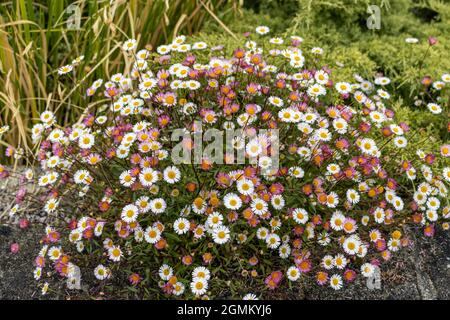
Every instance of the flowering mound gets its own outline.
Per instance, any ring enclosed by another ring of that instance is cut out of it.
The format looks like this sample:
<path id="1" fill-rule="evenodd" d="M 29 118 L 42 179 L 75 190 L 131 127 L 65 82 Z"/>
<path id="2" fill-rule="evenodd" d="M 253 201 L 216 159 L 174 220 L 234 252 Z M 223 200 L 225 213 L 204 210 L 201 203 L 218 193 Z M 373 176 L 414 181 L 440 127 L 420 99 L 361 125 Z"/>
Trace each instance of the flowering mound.
<path id="1" fill-rule="evenodd" d="M 450 212 L 447 185 L 450 181 L 449 144 L 428 152 L 413 149 L 408 139 L 413 133 L 406 123 L 396 121 L 394 112 L 389 108 L 388 77 L 376 77 L 373 83 L 357 75 L 355 83 L 334 82 L 331 70 L 320 65 L 321 48 L 303 49 L 301 37 L 272 38 L 259 44 L 249 38 L 243 47 L 226 54 L 227 48 L 211 47 L 202 42 L 190 44 L 180 35 L 171 44 L 158 47 L 155 53 L 144 49 L 137 52 L 135 40 L 125 41 L 123 48 L 129 67 L 124 73 L 113 75 L 109 81 L 96 80 L 87 91 L 88 100 L 96 96 L 106 102 L 93 104 L 81 121 L 69 128 L 58 128 L 53 112 L 45 111 L 33 129 L 33 140 L 41 145 L 37 154 L 41 169 L 38 174 L 27 169 L 17 199 L 18 203 L 24 200 L 26 183 L 38 183 L 40 200 L 56 223 L 47 227 L 42 249 L 36 258 L 35 278 L 40 280 L 51 270 L 75 284 L 85 272 L 92 272 L 99 282 L 126 275 L 133 286 L 182 297 L 215 297 L 228 287 L 227 296 L 257 299 L 266 288 L 273 289 L 304 277 L 313 277 L 317 283 L 338 290 L 358 277 L 372 277 L 382 261 L 410 243 L 402 228 L 407 222 L 422 226 L 425 234 L 431 236 L 437 226 L 447 229 Z M 250 293 L 240 285 L 247 277 L 256 293 Z M 269 30 L 264 26 L 255 30 L 263 38 Z M 58 70 L 63 74 L 73 69 L 67 66 Z M 17 204 L 10 214 L 21 211 Z M 7 176 L 6 168 L 2 168 L 2 177 Z M 63 216 L 69 223 L 57 220 Z"/>

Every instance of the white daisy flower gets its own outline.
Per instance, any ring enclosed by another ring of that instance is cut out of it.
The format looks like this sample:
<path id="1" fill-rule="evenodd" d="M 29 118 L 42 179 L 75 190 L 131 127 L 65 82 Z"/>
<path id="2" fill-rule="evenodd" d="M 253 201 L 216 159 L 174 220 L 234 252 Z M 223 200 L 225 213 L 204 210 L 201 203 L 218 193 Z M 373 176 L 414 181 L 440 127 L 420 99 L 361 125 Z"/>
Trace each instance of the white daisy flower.
<path id="1" fill-rule="evenodd" d="M 262 215 L 266 213 L 268 209 L 268 204 L 263 200 L 259 198 L 255 198 L 257 199 L 253 199 L 250 206 L 253 213 L 254 213 L 257 215 Z"/>
<path id="2" fill-rule="evenodd" d="M 274 249 L 278 248 L 281 243 L 281 241 L 280 237 L 276 234 L 274 233 L 272 233 L 268 235 L 265 240 L 267 245 L 270 249 Z"/>
<path id="3" fill-rule="evenodd" d="M 224 244 L 230 240 L 230 232 L 229 228 L 223 225 L 222 225 L 213 229 L 212 236 L 215 243 L 220 244 Z"/>
<path id="4" fill-rule="evenodd" d="M 108 253 L 109 259 L 115 262 L 116 262 L 120 261 L 123 256 L 123 253 L 119 246 L 111 246 L 113 247 L 109 248 Z"/>
<path id="5" fill-rule="evenodd" d="M 154 244 L 160 240 L 161 238 L 161 231 L 156 227 L 147 227 L 144 233 L 144 239 L 149 243 Z"/>
<path id="6" fill-rule="evenodd" d="M 137 41 L 134 39 L 128 39 L 130 40 L 126 40 L 123 44 L 122 47 L 124 51 L 130 51 L 135 49 L 137 45 Z"/>
<path id="7" fill-rule="evenodd" d="M 364 263 L 361 267 L 361 273 L 364 277 L 368 278 L 373 276 L 375 271 L 375 268 L 372 264 L 368 263 Z"/>
<path id="8" fill-rule="evenodd" d="M 304 224 L 308 221 L 309 217 L 309 216 L 306 210 L 301 208 L 298 208 L 293 211 L 292 216 L 295 222 L 299 224 Z"/>
<path id="9" fill-rule="evenodd" d="M 287 278 L 291 281 L 297 281 L 299 279 L 300 275 L 300 273 L 299 269 L 295 266 L 290 266 L 286 273 Z"/>
<path id="10" fill-rule="evenodd" d="M 138 216 L 139 212 L 139 208 L 136 206 L 132 204 L 128 204 L 130 205 L 126 205 L 122 210 L 121 217 L 121 219 L 127 223 L 135 222 Z"/>
<path id="11" fill-rule="evenodd" d="M 244 178 L 237 181 L 237 188 L 240 193 L 244 195 L 249 195 L 253 194 L 254 190 L 254 185 L 252 181 L 248 179 Z"/>
<path id="12" fill-rule="evenodd" d="M 335 290 L 340 290 L 342 288 L 343 284 L 342 277 L 340 275 L 336 274 L 335 274 L 330 277 L 330 286 Z"/>
<path id="13" fill-rule="evenodd" d="M 166 281 L 170 279 L 173 275 L 173 268 L 166 264 L 164 264 L 159 268 L 158 273 L 161 279 Z"/>
<path id="14" fill-rule="evenodd" d="M 95 139 L 94 135 L 88 133 L 84 133 L 86 134 L 81 135 L 79 139 L 78 140 L 78 144 L 81 149 L 89 149 L 94 145 L 95 141 Z"/>
<path id="15" fill-rule="evenodd" d="M 158 172 L 154 170 L 151 168 L 144 168 L 139 175 L 139 180 L 144 187 L 150 187 L 155 183 L 158 181 Z"/>
<path id="16" fill-rule="evenodd" d="M 178 219 L 174 221 L 173 226 L 176 233 L 180 235 L 189 232 L 190 228 L 190 221 L 184 218 L 178 218 Z"/>
<path id="17" fill-rule="evenodd" d="M 259 35 L 263 35 L 267 34 L 270 30 L 267 26 L 257 26 L 255 30 Z"/>
<path id="18" fill-rule="evenodd" d="M 135 182 L 136 178 L 131 175 L 131 171 L 129 170 L 122 172 L 119 177 L 120 184 L 126 187 L 130 187 Z"/>
<path id="19" fill-rule="evenodd" d="M 99 280 L 103 280 L 108 278 L 110 274 L 110 270 L 101 264 L 99 264 L 94 270 L 94 274 L 97 279 Z"/>
<path id="20" fill-rule="evenodd" d="M 192 272 L 192 277 L 193 279 L 198 278 L 202 278 L 206 280 L 207 282 L 210 278 L 210 271 L 206 268 L 202 266 L 198 266 L 200 267 L 196 267 Z"/>
<path id="21" fill-rule="evenodd" d="M 161 198 L 158 198 L 151 200 L 149 206 L 150 204 L 150 209 L 153 213 L 158 214 L 163 213 L 166 209 L 167 206 L 165 200 Z"/>
<path id="22" fill-rule="evenodd" d="M 177 167 L 173 166 L 170 166 L 164 169 L 163 176 L 165 181 L 170 184 L 173 184 L 179 181 L 181 177 L 181 173 L 179 169 Z"/>
<path id="23" fill-rule="evenodd" d="M 206 279 L 202 278 L 196 278 L 191 282 L 190 286 L 192 293 L 198 296 L 205 294 L 208 288 L 208 283 Z"/>
<path id="24" fill-rule="evenodd" d="M 228 193 L 224 198 L 224 204 L 227 209 L 233 210 L 237 210 L 241 208 L 242 204 L 242 200 L 237 195 L 233 193 Z"/>

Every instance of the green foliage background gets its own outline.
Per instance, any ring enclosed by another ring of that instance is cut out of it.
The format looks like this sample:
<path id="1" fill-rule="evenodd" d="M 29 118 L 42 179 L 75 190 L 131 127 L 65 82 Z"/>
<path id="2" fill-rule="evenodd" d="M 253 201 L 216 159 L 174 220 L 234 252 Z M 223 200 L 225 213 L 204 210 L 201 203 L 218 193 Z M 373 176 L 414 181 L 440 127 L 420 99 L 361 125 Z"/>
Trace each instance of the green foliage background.
<path id="1" fill-rule="evenodd" d="M 231 23 L 230 28 L 237 33 L 252 32 L 257 25 L 267 25 L 271 30 L 270 36 L 283 35 L 283 36 L 298 35 L 305 39 L 302 45 L 305 50 L 318 46 L 324 49 L 324 62 L 334 70 L 333 78 L 337 81 L 354 81 L 353 75 L 358 74 L 367 79 L 371 79 L 379 73 L 391 78 L 392 83 L 388 88 L 395 100 L 392 102 L 398 115 L 411 125 L 420 127 L 423 133 L 430 135 L 439 142 L 450 140 L 447 125 L 449 118 L 449 88 L 442 92 L 444 112 L 439 115 L 433 115 L 424 106 L 416 107 L 413 102 L 415 97 L 423 92 L 424 88 L 420 81 L 425 76 L 430 76 L 433 80 L 440 80 L 442 73 L 450 73 L 450 0 L 282 0 L 248 1 L 244 3 L 245 9 L 238 23 Z M 217 36 L 219 30 L 213 25 L 207 24 L 198 37 L 210 42 L 235 43 L 234 38 L 224 39 L 223 35 Z M 376 5 L 380 8 L 381 28 L 370 30 L 367 26 L 367 20 L 371 14 L 367 11 L 369 5 Z M 430 48 L 428 41 L 429 36 L 437 37 L 438 43 Z M 407 44 L 404 39 L 411 37 L 419 39 L 418 44 Z"/>

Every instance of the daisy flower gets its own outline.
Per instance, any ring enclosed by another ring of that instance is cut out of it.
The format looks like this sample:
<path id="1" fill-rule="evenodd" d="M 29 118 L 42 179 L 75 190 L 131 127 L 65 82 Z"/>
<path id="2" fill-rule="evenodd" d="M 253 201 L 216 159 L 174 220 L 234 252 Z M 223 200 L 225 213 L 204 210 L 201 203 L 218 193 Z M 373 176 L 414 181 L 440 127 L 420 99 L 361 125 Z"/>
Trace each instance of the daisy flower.
<path id="1" fill-rule="evenodd" d="M 33 272 L 33 276 L 35 280 L 39 280 L 41 278 L 42 274 L 42 268 L 40 267 L 36 267 Z"/>
<path id="2" fill-rule="evenodd" d="M 214 228 L 219 226 L 222 224 L 223 218 L 222 214 L 221 214 L 218 212 L 214 212 L 208 216 L 206 223 L 206 225 L 210 227 L 210 228 Z"/>
<path id="3" fill-rule="evenodd" d="M 59 75 L 63 75 L 68 73 L 72 71 L 73 69 L 73 65 L 67 65 L 63 66 L 58 69 L 58 73 Z"/>
<path id="4" fill-rule="evenodd" d="M 154 214 L 158 214 L 163 213 L 166 209 L 167 206 L 165 200 L 161 198 L 158 198 L 151 200 L 149 204 L 150 205 L 150 209 Z"/>
<path id="5" fill-rule="evenodd" d="M 262 153 L 262 148 L 260 144 L 256 139 L 252 139 L 247 145 L 246 147 L 246 151 L 250 158 L 251 157 L 256 157 Z"/>
<path id="6" fill-rule="evenodd" d="M 120 261 L 123 256 L 123 253 L 119 246 L 112 246 L 108 251 L 108 253 L 109 259 L 115 262 L 116 262 Z"/>
<path id="7" fill-rule="evenodd" d="M 330 286 L 335 290 L 340 290 L 342 288 L 343 284 L 342 277 L 340 275 L 336 274 L 335 274 L 330 277 Z"/>
<path id="8" fill-rule="evenodd" d="M 237 188 L 240 193 L 244 195 L 249 195 L 253 194 L 254 190 L 254 185 L 252 181 L 244 178 L 245 179 L 240 179 L 237 183 Z"/>
<path id="9" fill-rule="evenodd" d="M 45 282 L 43 286 L 41 291 L 42 295 L 46 295 L 48 290 L 49 286 L 48 282 Z"/>
<path id="10" fill-rule="evenodd" d="M 205 49 L 209 46 L 204 42 L 197 42 L 192 45 L 192 49 L 196 50 L 200 50 Z"/>
<path id="11" fill-rule="evenodd" d="M 193 234 L 194 232 L 194 238 L 197 239 L 201 239 L 204 235 L 205 237 L 205 227 L 202 225 L 196 225 L 198 226 L 194 229 Z"/>
<path id="12" fill-rule="evenodd" d="M 442 107 L 439 105 L 435 103 L 429 103 L 428 102 L 427 107 L 433 114 L 440 114 L 442 111 Z"/>
<path id="13" fill-rule="evenodd" d="M 131 51 L 135 49 L 137 45 L 137 41 L 134 39 L 128 39 L 130 40 L 126 40 L 123 44 L 122 47 L 124 51 Z"/>
<path id="14" fill-rule="evenodd" d="M 343 229 L 344 225 L 345 217 L 341 212 L 337 211 L 335 212 L 334 212 L 330 220 L 330 224 L 332 229 L 336 231 L 339 231 Z"/>
<path id="15" fill-rule="evenodd" d="M 257 26 L 255 30 L 259 35 L 263 35 L 267 34 L 270 30 L 267 26 Z"/>
<path id="16" fill-rule="evenodd" d="M 389 78 L 385 77 L 377 77 L 374 82 L 375 84 L 380 85 L 387 85 L 392 81 Z"/>
<path id="17" fill-rule="evenodd" d="M 373 276 L 375 271 L 375 267 L 372 264 L 368 263 L 363 263 L 365 264 L 361 265 L 361 273 L 364 277 L 368 278 Z"/>
<path id="18" fill-rule="evenodd" d="M 375 221 L 378 223 L 383 223 L 385 219 L 385 212 L 383 208 L 378 208 L 380 207 L 376 208 L 373 214 L 374 216 Z"/>
<path id="19" fill-rule="evenodd" d="M 349 83 L 345 82 L 337 82 L 335 86 L 336 90 L 341 94 L 346 94 L 350 92 L 351 91 L 351 87 Z"/>
<path id="20" fill-rule="evenodd" d="M 403 201 L 400 197 L 396 196 L 393 200 L 393 203 L 392 203 L 395 209 L 395 210 L 399 211 L 403 210 L 404 206 L 404 202 Z"/>
<path id="21" fill-rule="evenodd" d="M 251 293 L 247 293 L 243 298 L 243 300 L 258 300 L 257 296 L 255 294 Z"/>
<path id="22" fill-rule="evenodd" d="M 450 167 L 445 167 L 442 172 L 444 179 L 448 181 L 449 183 L 450 181 Z"/>
<path id="23" fill-rule="evenodd" d="M 326 94 L 326 90 L 322 85 L 318 84 L 315 84 L 308 88 L 307 92 L 309 96 L 314 97 L 318 97 Z"/>
<path id="24" fill-rule="evenodd" d="M 179 181 L 181 177 L 181 173 L 179 169 L 177 167 L 173 166 L 169 166 L 164 170 L 163 175 L 165 181 L 170 184 L 173 184 Z"/>
<path id="25" fill-rule="evenodd" d="M 265 240 L 267 245 L 270 249 L 274 249 L 278 248 L 281 243 L 281 241 L 280 237 L 276 234 L 274 233 L 272 233 L 268 235 Z"/>
<path id="26" fill-rule="evenodd" d="M 300 272 L 296 266 L 290 266 L 286 273 L 287 278 L 291 281 L 296 281 L 298 280 L 300 276 Z"/>
<path id="27" fill-rule="evenodd" d="M 431 210 L 427 210 L 425 213 L 426 218 L 430 221 L 433 222 L 437 220 L 439 216 L 438 217 L 437 211 L 429 209 Z"/>
<path id="28" fill-rule="evenodd" d="M 319 70 L 321 71 L 316 72 L 314 76 L 316 82 L 322 85 L 326 85 L 328 83 L 329 79 L 328 73 L 323 70 Z"/>
<path id="29" fill-rule="evenodd" d="M 291 252 L 291 249 L 288 244 L 284 244 L 279 247 L 279 254 L 281 258 L 285 259 L 289 257 Z"/>
<path id="30" fill-rule="evenodd" d="M 95 141 L 94 135 L 88 133 L 84 133 L 86 134 L 81 135 L 78 141 L 78 144 L 81 149 L 89 149 L 94 145 Z"/>
<path id="31" fill-rule="evenodd" d="M 316 55 L 322 55 L 323 53 L 323 49 L 319 47 L 315 47 L 311 49 L 311 53 L 315 54 Z"/>
<path id="32" fill-rule="evenodd" d="M 269 100 L 269 103 L 277 107 L 282 107 L 284 104 L 283 100 L 279 97 L 275 96 L 270 96 L 268 100 Z"/>
<path id="33" fill-rule="evenodd" d="M 94 274 L 97 279 L 99 280 L 103 280 L 109 277 L 110 272 L 108 268 L 107 268 L 101 264 L 99 264 L 94 270 Z"/>
<path id="34" fill-rule="evenodd" d="M 208 283 L 206 279 L 202 278 L 196 278 L 194 279 L 193 279 L 190 285 L 190 286 L 192 293 L 198 296 L 205 294 L 208 288 Z"/>
<path id="35" fill-rule="evenodd" d="M 259 240 L 265 240 L 269 234 L 269 230 L 266 228 L 264 227 L 260 227 L 262 228 L 258 228 L 256 232 L 256 235 Z"/>
<path id="36" fill-rule="evenodd" d="M 62 254 L 61 247 L 57 247 L 53 246 L 48 251 L 48 255 L 50 259 L 54 261 L 60 258 L 61 254 Z"/>
<path id="37" fill-rule="evenodd" d="M 58 200 L 56 199 L 49 199 L 46 203 L 44 209 L 47 213 L 51 213 L 55 211 L 57 209 L 58 205 Z"/>
<path id="38" fill-rule="evenodd" d="M 273 162 L 271 158 L 267 156 L 260 156 L 258 160 L 258 164 L 261 169 L 266 170 L 270 169 L 271 167 Z"/>
<path id="39" fill-rule="evenodd" d="M 176 296 L 180 296 L 184 293 L 185 289 L 185 288 L 184 284 L 180 282 L 176 282 L 173 286 L 173 294 Z"/>
<path id="40" fill-rule="evenodd" d="M 223 225 L 221 225 L 213 229 L 212 236 L 215 243 L 220 244 L 224 244 L 229 241 L 230 237 L 230 232 L 229 228 Z"/>
<path id="41" fill-rule="evenodd" d="M 326 255 L 322 258 L 321 265 L 324 269 L 329 270 L 333 268 L 334 266 L 334 260 L 333 256 L 329 255 Z"/>
<path id="42" fill-rule="evenodd" d="M 374 140 L 369 138 L 365 138 L 360 141 L 360 145 L 359 146 L 361 150 L 363 153 L 371 155 L 373 152 L 377 150 L 377 148 L 376 144 Z"/>
<path id="43" fill-rule="evenodd" d="M 339 203 L 339 198 L 337 194 L 338 193 L 333 192 L 329 192 L 331 193 L 327 195 L 327 206 L 330 208 L 335 208 Z"/>
<path id="44" fill-rule="evenodd" d="M 179 219 L 175 220 L 173 224 L 175 232 L 180 235 L 183 234 L 187 233 L 190 229 L 190 221 L 184 218 L 177 218 Z"/>
<path id="45" fill-rule="evenodd" d="M 257 198 L 255 199 L 253 199 L 250 206 L 253 213 L 260 216 L 266 213 L 268 209 L 268 205 L 264 200 Z"/>
<path id="46" fill-rule="evenodd" d="M 149 197 L 145 196 L 141 196 L 135 201 L 135 205 L 139 208 L 139 212 L 142 213 L 147 213 L 150 209 L 150 202 Z"/>
<path id="47" fill-rule="evenodd" d="M 242 200 L 237 195 L 233 193 L 228 193 L 224 198 L 224 204 L 227 209 L 233 210 L 237 210 L 241 208 L 242 204 Z"/>
<path id="48" fill-rule="evenodd" d="M 345 239 L 343 245 L 342 245 L 345 252 L 350 255 L 354 255 L 358 252 L 360 245 L 361 244 L 359 240 L 352 236 L 349 237 Z"/>
<path id="49" fill-rule="evenodd" d="M 271 199 L 271 204 L 275 210 L 280 210 L 284 207 L 285 203 L 285 201 L 282 195 L 273 195 Z"/>
<path id="50" fill-rule="evenodd" d="M 163 55 L 164 55 L 168 54 L 171 50 L 170 46 L 166 45 L 160 45 L 162 46 L 158 46 L 157 49 L 158 54 Z"/>
<path id="51" fill-rule="evenodd" d="M 121 218 L 124 221 L 128 223 L 130 223 L 136 221 L 137 218 L 139 213 L 139 208 L 136 206 L 132 204 L 129 204 L 122 209 Z"/>
<path id="52" fill-rule="evenodd" d="M 163 264 L 159 269 L 159 275 L 162 280 L 166 280 L 166 281 L 170 279 L 173 275 L 173 268 L 166 264 Z"/>
<path id="53" fill-rule="evenodd" d="M 210 271 L 206 268 L 202 266 L 198 267 L 196 267 L 192 272 L 192 277 L 193 279 L 198 278 L 202 278 L 206 280 L 207 282 L 210 278 Z"/>
<path id="54" fill-rule="evenodd" d="M 122 172 L 119 177 L 120 184 L 126 187 L 130 187 L 134 183 L 136 179 L 135 177 L 131 175 L 131 171 L 129 170 Z"/>
<path id="55" fill-rule="evenodd" d="M 356 190 L 352 189 L 348 189 L 346 193 L 347 199 L 349 203 L 353 204 L 357 204 L 360 200 L 360 196 L 359 194 Z"/>
<path id="56" fill-rule="evenodd" d="M 292 216 L 295 222 L 299 224 L 304 224 L 308 221 L 309 217 L 309 216 L 306 210 L 301 208 L 298 208 L 293 211 Z"/>
<path id="57" fill-rule="evenodd" d="M 89 183 L 92 179 L 91 175 L 90 175 L 89 171 L 85 170 L 78 170 L 74 175 L 74 182 L 77 184 L 89 184 Z"/>
<path id="58" fill-rule="evenodd" d="M 347 259 L 344 255 L 340 254 L 338 254 L 334 257 L 333 261 L 333 265 L 338 269 L 344 269 L 346 267 L 347 263 Z"/>
<path id="59" fill-rule="evenodd" d="M 144 233 L 144 239 L 149 243 L 154 244 L 160 240 L 161 238 L 161 231 L 156 227 L 147 227 Z"/>
<path id="60" fill-rule="evenodd" d="M 399 137 L 395 137 L 393 141 L 395 146 L 398 148 L 405 148 L 407 145 L 407 139 L 402 136 L 397 136 Z"/>
<path id="61" fill-rule="evenodd" d="M 58 129 L 53 129 L 49 136 L 49 140 L 54 143 L 60 142 L 64 137 L 64 133 L 62 130 Z M 84 141 L 87 142 L 88 142 L 90 146 L 89 145 L 89 149 L 91 145 L 92 147 L 93 142 L 93 140 L 91 144 L 91 141 Z M 84 145 L 84 142 L 83 142 L 80 144 Z"/>

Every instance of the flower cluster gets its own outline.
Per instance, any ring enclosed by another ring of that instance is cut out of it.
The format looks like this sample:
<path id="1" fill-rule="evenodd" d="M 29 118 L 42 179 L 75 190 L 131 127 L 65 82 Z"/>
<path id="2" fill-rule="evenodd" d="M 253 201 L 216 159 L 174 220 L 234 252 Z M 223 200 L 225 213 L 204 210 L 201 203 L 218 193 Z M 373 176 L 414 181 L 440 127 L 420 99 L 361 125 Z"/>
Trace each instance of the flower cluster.
<path id="1" fill-rule="evenodd" d="M 421 91 L 419 96 L 415 97 L 414 102 L 415 106 L 419 106 L 426 105 L 426 108 L 433 114 L 442 114 L 443 110 L 443 106 L 446 102 L 449 90 L 448 89 L 450 82 L 450 74 L 446 73 L 441 76 L 441 79 L 434 81 L 430 76 L 426 76 L 422 78 L 421 83 L 423 86 L 423 90 Z"/>
<path id="2" fill-rule="evenodd" d="M 21 182 L 37 183 L 40 188 L 39 199 L 56 223 L 46 228 L 42 248 L 35 260 L 35 279 L 44 278 L 44 268 L 50 268 L 64 278 L 71 278 L 82 255 L 88 255 L 97 281 L 107 281 L 121 273 L 127 274 L 130 283 L 137 288 L 157 285 L 163 294 L 188 298 L 217 296 L 225 285 L 247 300 L 259 297 L 233 282 L 251 279 L 255 290 L 275 289 L 287 281 L 294 282 L 305 276 L 313 277 L 317 284 L 338 290 L 358 277 L 371 277 L 381 263 L 410 242 L 403 229 L 406 222 L 422 226 L 426 235 L 432 235 L 437 226 L 447 230 L 450 211 L 447 185 L 450 181 L 449 144 L 428 152 L 414 149 L 408 141 L 413 132 L 407 124 L 397 120 L 390 106 L 389 77 L 377 77 L 372 82 L 356 74 L 353 82 L 334 81 L 332 71 L 321 63 L 322 48 L 303 49 L 301 37 L 266 39 L 270 29 L 258 26 L 255 37 L 263 38 L 260 45 L 250 37 L 230 54 L 222 46 L 210 48 L 205 42 L 188 43 L 184 36 L 176 37 L 172 43 L 158 47 L 155 52 L 138 50 L 136 40 L 125 41 L 123 49 L 132 66 L 130 71 L 97 80 L 87 90 L 88 100 L 97 95 L 106 101 L 105 105 L 95 104 L 78 123 L 66 128 L 59 127 L 51 110 L 44 112 L 32 130 L 33 140 L 40 143 L 37 155 L 41 170 L 37 174 L 28 169 Z M 232 152 L 225 152 L 223 164 L 218 164 L 205 155 L 198 162 L 177 163 L 172 159 L 173 131 L 181 128 L 185 134 L 182 140 L 183 150 L 194 151 L 200 148 L 193 135 L 207 128 L 226 130 L 242 129 L 242 135 L 232 138 Z M 238 150 L 245 154 L 245 164 L 233 161 Z M 276 155 L 280 165 L 274 169 L 271 163 Z M 18 203 L 10 214 L 21 213 Z M 277 142 L 280 150 L 270 149 Z M 71 72 L 68 67 L 59 73 Z"/>

